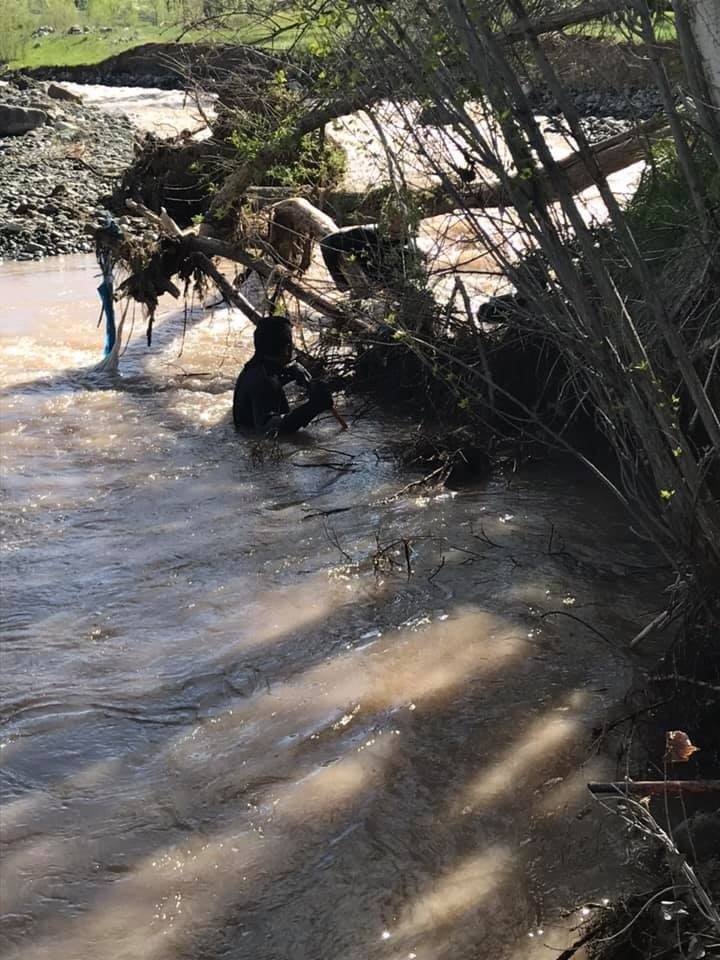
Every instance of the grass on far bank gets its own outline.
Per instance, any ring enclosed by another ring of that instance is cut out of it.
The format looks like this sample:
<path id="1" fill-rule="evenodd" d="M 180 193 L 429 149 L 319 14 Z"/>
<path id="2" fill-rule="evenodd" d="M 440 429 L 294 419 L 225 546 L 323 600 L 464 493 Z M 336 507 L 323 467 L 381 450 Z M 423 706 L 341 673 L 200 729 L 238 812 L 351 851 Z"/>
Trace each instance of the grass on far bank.
<path id="1" fill-rule="evenodd" d="M 29 40 L 20 55 L 7 65 L 11 69 L 64 66 L 93 65 L 120 53 L 146 43 L 171 43 L 181 40 L 186 43 L 205 41 L 218 42 L 259 43 L 276 50 L 286 50 L 294 44 L 305 47 L 312 42 L 314 30 L 306 25 L 301 26 L 295 14 L 285 13 L 275 15 L 271 25 L 267 20 L 250 22 L 240 28 L 207 31 L 191 30 L 185 32 L 180 24 L 157 26 L 142 24 L 133 27 L 115 28 L 110 32 L 102 33 L 96 30 L 80 35 L 56 34 Z"/>
<path id="2" fill-rule="evenodd" d="M 136 28 L 120 28 L 108 34 L 92 33 L 77 35 L 58 34 L 30 40 L 19 57 L 8 64 L 10 69 L 32 68 L 46 66 L 70 66 L 94 64 L 133 47 L 150 42 L 168 43 L 176 39 L 179 29 L 144 26 Z"/>
<path id="3" fill-rule="evenodd" d="M 276 50 L 286 50 L 294 45 L 303 48 L 311 48 L 323 32 L 308 24 L 300 24 L 298 14 L 291 10 L 274 14 L 271 20 L 265 16 L 259 16 L 233 29 L 205 31 L 192 30 L 185 32 L 180 24 L 174 23 L 158 26 L 141 22 L 131 27 L 115 27 L 107 34 L 95 29 L 88 33 L 76 35 L 59 33 L 40 38 L 28 39 L 19 55 L 7 65 L 11 69 L 92 65 L 137 46 L 148 43 L 172 43 L 180 39 L 188 43 L 201 41 L 258 43 Z M 622 43 L 632 39 L 624 28 L 602 21 L 569 28 L 568 34 L 602 38 L 611 43 Z M 659 42 L 671 42 L 677 40 L 673 14 L 666 14 L 655 23 L 656 36 Z"/>
<path id="4" fill-rule="evenodd" d="M 568 28 L 567 33 L 573 35 L 587 36 L 604 39 L 613 43 L 641 42 L 638 37 L 633 37 L 625 26 L 601 20 L 587 23 Z M 666 12 L 655 19 L 654 28 L 656 40 L 661 43 L 669 43 L 677 40 L 677 35 L 675 23 L 675 16 L 673 12 Z"/>

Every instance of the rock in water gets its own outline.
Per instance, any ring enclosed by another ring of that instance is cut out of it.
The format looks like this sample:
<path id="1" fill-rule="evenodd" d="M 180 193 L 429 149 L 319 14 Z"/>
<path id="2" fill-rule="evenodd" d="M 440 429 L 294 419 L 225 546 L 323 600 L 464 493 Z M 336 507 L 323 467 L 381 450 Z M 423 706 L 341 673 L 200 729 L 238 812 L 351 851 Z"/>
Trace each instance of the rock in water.
<path id="1" fill-rule="evenodd" d="M 47 114 L 42 110 L 11 105 L 6 103 L 0 103 L 0 137 L 21 135 L 45 124 L 48 120 Z"/>
<path id="2" fill-rule="evenodd" d="M 48 96 L 54 99 L 78 104 L 82 103 L 82 98 L 69 90 L 54 83 L 50 83 L 46 92 Z"/>

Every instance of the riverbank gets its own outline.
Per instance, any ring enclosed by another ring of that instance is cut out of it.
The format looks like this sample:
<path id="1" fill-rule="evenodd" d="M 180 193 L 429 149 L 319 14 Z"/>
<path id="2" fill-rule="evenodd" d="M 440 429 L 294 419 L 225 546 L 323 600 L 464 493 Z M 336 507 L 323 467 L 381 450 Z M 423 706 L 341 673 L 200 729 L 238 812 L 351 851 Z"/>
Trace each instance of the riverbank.
<path id="1" fill-rule="evenodd" d="M 158 97 L 161 90 L 180 98 L 185 84 L 213 86 L 235 68 L 247 67 L 248 56 L 263 56 L 238 45 L 199 43 L 149 43 L 124 50 L 98 63 L 40 67 L 10 75 L 0 88 L 0 100 L 23 109 L 41 109 L 47 121 L 23 136 L 0 138 L 3 164 L 0 179 L 0 259 L 30 259 L 89 249 L 88 226 L 104 213 L 104 199 L 133 159 L 137 129 L 150 130 L 161 137 L 177 135 L 185 127 L 162 121 L 163 106 L 155 103 L 150 114 L 150 100 L 139 88 Z M 586 37 L 545 38 L 544 45 L 565 82 L 591 143 L 619 133 L 634 121 L 655 115 L 663 107 L 646 63 L 638 60 L 627 45 Z M 115 88 L 119 94 L 96 101 L 101 110 L 95 110 L 93 103 L 51 99 L 46 91 L 59 83 L 83 99 L 86 86 L 100 84 Z M 536 113 L 553 118 L 558 111 L 554 99 L 539 80 L 529 94 Z M 197 113 L 186 125 L 194 134 L 204 126 L 204 120 Z M 126 113 L 118 111 L 122 87 L 127 88 Z M 672 63 L 672 46 L 666 46 L 666 61 Z M 367 171 L 360 162 L 360 176 Z"/>
<path id="2" fill-rule="evenodd" d="M 29 260 L 78 252 L 86 252 L 93 248 L 92 227 L 106 214 L 110 195 L 135 156 L 137 143 L 148 133 L 160 138 L 177 138 L 185 129 L 198 140 L 208 134 L 204 119 L 213 115 L 213 101 L 205 97 L 200 106 L 181 91 L 95 86 L 34 80 L 15 74 L 10 81 L 0 82 L 0 109 L 17 124 L 36 125 L 24 132 L 0 137 L 0 260 Z M 141 224 L 116 211 L 124 227 L 140 230 Z"/>
<path id="3" fill-rule="evenodd" d="M 32 260 L 55 255 L 89 251 L 94 247 L 89 228 L 105 212 L 101 197 L 110 192 L 116 179 L 133 160 L 136 131 L 126 115 L 112 115 L 84 104 L 78 97 L 52 84 L 41 84 L 20 77 L 16 82 L 0 84 L 0 112 L 31 128 L 24 133 L 0 137 L 0 259 Z"/>

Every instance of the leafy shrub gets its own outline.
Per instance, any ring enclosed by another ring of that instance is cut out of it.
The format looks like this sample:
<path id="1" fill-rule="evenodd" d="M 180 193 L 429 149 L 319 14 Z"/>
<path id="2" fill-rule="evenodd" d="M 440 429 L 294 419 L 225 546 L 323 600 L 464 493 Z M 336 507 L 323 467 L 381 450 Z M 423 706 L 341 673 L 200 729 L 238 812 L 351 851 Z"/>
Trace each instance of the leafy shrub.
<path id="1" fill-rule="evenodd" d="M 655 146 L 653 153 L 653 163 L 646 168 L 637 191 L 627 208 L 628 222 L 640 247 L 654 272 L 663 269 L 669 262 L 688 249 L 688 244 L 699 232 L 698 216 L 687 181 L 680 166 L 673 141 L 665 140 Z M 720 172 L 709 150 L 702 144 L 695 148 L 693 158 L 704 193 L 708 211 L 720 211 Z"/>

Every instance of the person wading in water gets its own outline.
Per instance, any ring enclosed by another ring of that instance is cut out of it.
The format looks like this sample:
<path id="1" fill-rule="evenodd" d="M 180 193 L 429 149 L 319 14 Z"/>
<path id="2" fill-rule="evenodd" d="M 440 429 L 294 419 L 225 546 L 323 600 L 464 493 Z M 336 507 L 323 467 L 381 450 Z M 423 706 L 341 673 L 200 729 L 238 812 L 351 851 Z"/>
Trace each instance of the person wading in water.
<path id="1" fill-rule="evenodd" d="M 254 334 L 255 353 L 243 368 L 236 382 L 233 400 L 233 419 L 236 428 L 250 428 L 259 433 L 291 434 L 305 427 L 321 412 L 334 410 L 332 392 L 324 381 L 314 380 L 301 364 L 292 361 L 293 351 L 292 328 L 288 318 L 278 316 L 264 319 L 256 326 Z M 291 410 L 283 388 L 289 382 L 295 382 L 307 389 L 308 399 Z"/>

